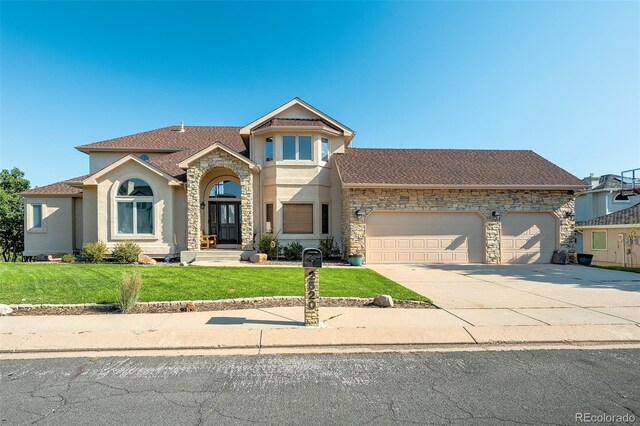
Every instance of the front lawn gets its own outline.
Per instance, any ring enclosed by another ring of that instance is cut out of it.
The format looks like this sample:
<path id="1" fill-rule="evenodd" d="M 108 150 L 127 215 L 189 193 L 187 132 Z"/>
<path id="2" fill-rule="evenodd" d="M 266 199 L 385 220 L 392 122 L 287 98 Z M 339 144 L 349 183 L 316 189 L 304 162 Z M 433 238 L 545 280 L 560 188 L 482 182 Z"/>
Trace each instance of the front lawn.
<path id="1" fill-rule="evenodd" d="M 139 266 L 104 264 L 56 264 L 0 263 L 0 303 L 10 304 L 23 303 L 35 304 L 52 303 L 114 303 L 117 289 L 125 272 L 139 271 L 143 278 L 143 285 L 139 301 L 206 300 L 274 296 L 304 296 L 303 268 L 281 267 L 217 267 Z M 373 297 L 380 294 L 388 294 L 397 299 L 427 301 L 429 300 L 371 270 L 363 268 L 326 268 L 320 270 L 320 295 L 328 297 Z"/>
<path id="2" fill-rule="evenodd" d="M 607 269 L 621 271 L 629 272 L 640 273 L 640 267 L 626 267 L 620 266 L 606 265 L 608 266 L 602 265 L 592 265 L 590 266 L 603 269 Z"/>

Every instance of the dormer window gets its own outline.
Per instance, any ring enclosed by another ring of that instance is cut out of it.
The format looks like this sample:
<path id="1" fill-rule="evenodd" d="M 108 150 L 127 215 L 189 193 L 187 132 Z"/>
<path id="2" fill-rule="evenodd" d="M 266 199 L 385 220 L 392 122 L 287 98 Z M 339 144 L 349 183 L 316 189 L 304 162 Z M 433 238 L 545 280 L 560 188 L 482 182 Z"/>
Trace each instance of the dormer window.
<path id="1" fill-rule="evenodd" d="M 312 160 L 312 136 L 283 136 L 283 160 Z"/>
<path id="2" fill-rule="evenodd" d="M 265 161 L 273 161 L 273 138 L 270 137 L 265 139 Z"/>

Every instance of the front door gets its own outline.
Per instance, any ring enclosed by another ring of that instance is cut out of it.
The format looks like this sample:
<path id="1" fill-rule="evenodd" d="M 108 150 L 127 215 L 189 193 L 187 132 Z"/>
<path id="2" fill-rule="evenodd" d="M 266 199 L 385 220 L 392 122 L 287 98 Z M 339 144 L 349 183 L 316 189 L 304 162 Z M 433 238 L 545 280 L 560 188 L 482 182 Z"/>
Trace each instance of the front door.
<path id="1" fill-rule="evenodd" d="M 209 207 L 209 221 L 210 233 L 216 233 L 218 244 L 239 244 L 239 220 L 240 214 L 239 210 L 240 202 L 210 202 Z"/>

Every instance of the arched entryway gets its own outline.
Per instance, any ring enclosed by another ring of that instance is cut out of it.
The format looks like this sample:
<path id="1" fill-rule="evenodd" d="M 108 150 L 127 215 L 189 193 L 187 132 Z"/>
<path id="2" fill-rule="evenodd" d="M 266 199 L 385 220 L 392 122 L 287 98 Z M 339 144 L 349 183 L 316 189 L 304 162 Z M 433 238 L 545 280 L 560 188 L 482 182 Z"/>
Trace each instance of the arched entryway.
<path id="1" fill-rule="evenodd" d="M 200 250 L 201 232 L 220 234 L 219 245 L 223 244 L 249 250 L 253 245 L 253 164 L 248 160 L 244 160 L 230 153 L 219 147 L 215 147 L 212 151 L 191 161 L 186 169 L 187 173 L 187 208 L 188 250 L 193 251 Z M 234 223 L 229 223 L 230 214 L 233 218 Z M 223 241 L 233 241 L 230 243 L 223 243 Z M 223 221 L 225 226 L 221 228 Z"/>
<path id="2" fill-rule="evenodd" d="M 242 188 L 240 180 L 236 174 L 226 168 L 214 168 L 204 175 L 201 182 L 202 229 L 209 235 L 216 235 L 218 244 L 223 245 L 241 245 L 241 226 L 242 216 L 241 212 Z"/>

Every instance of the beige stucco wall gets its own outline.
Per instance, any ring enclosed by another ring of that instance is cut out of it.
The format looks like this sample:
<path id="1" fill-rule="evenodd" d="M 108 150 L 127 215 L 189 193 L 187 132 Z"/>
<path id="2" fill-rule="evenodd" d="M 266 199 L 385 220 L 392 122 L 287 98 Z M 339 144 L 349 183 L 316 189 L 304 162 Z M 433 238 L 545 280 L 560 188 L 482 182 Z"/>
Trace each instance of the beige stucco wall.
<path id="1" fill-rule="evenodd" d="M 274 215 L 273 232 L 284 245 L 294 241 L 299 242 L 306 247 L 317 247 L 319 240 L 332 236 L 340 246 L 342 233 L 341 222 L 341 196 L 340 183 L 333 158 L 334 153 L 344 152 L 344 137 L 317 130 L 304 130 L 300 131 L 276 129 L 250 136 L 251 158 L 261 166 L 262 195 L 257 197 L 260 207 L 254 209 L 255 214 L 254 221 L 260 238 L 266 231 L 266 219 L 265 212 L 266 204 L 274 204 Z M 287 203 L 298 203 L 313 204 L 314 234 L 282 234 L 282 206 Z M 312 160 L 282 160 L 282 139 L 284 135 L 312 137 Z M 321 204 L 329 204 L 329 234 L 321 234 Z M 265 161 L 265 142 L 268 137 L 274 138 L 274 161 Z M 321 161 L 321 138 L 329 139 L 329 161 Z M 310 113 L 296 115 L 299 111 L 287 111 L 279 117 L 302 118 L 318 118 Z"/>
<path id="2" fill-rule="evenodd" d="M 143 153 L 115 152 L 91 152 L 89 155 L 89 173 L 95 173 L 104 168 L 112 164 L 122 158 L 130 154 L 138 157 L 143 154 L 147 154 L 150 159 L 160 156 L 165 155 L 164 153 Z"/>
<path id="3" fill-rule="evenodd" d="M 593 255 L 592 262 L 598 264 L 610 264 L 632 266 L 640 266 L 640 238 L 636 237 L 631 245 L 630 236 L 631 228 L 588 228 L 582 230 L 584 239 L 583 252 L 589 254 Z M 592 250 L 592 231 L 607 231 L 607 250 Z M 622 240 L 617 237 L 622 233 Z"/>
<path id="4" fill-rule="evenodd" d="M 345 188 L 343 192 L 343 228 L 346 254 L 362 254 L 366 257 L 366 216 L 373 211 L 434 211 L 443 212 L 450 211 L 479 212 L 485 219 L 485 263 L 500 263 L 500 247 L 501 224 L 492 218 L 492 211 L 551 212 L 558 218 L 558 234 L 557 248 L 565 249 L 571 253 L 575 251 L 574 195 L 563 191 L 545 191 L 523 190 L 518 191 L 500 190 L 406 189 L 381 188 L 362 189 Z M 366 215 L 360 219 L 354 214 L 358 210 L 362 210 Z"/>
<path id="5" fill-rule="evenodd" d="M 83 204 L 84 208 L 83 214 L 85 226 L 83 233 L 85 243 L 97 239 L 106 243 L 110 250 L 119 242 L 131 240 L 137 243 L 145 254 L 153 256 L 163 256 L 169 254 L 177 254 L 176 237 L 174 233 L 174 191 L 166 178 L 133 161 L 130 161 L 98 178 L 95 190 L 96 196 L 85 197 Z M 151 186 L 153 193 L 154 234 L 150 235 L 125 236 L 117 234 L 116 197 L 116 192 L 121 183 L 130 178 L 137 178 L 145 181 Z M 95 231 L 90 227 L 95 224 Z"/>
<path id="6" fill-rule="evenodd" d="M 29 256 L 33 256 L 43 254 L 50 254 L 73 253 L 73 199 L 70 197 L 51 197 L 33 198 L 31 197 L 24 200 L 25 208 L 25 249 L 22 255 Z M 42 204 L 42 230 L 30 229 L 32 221 L 30 217 L 32 204 Z"/>

